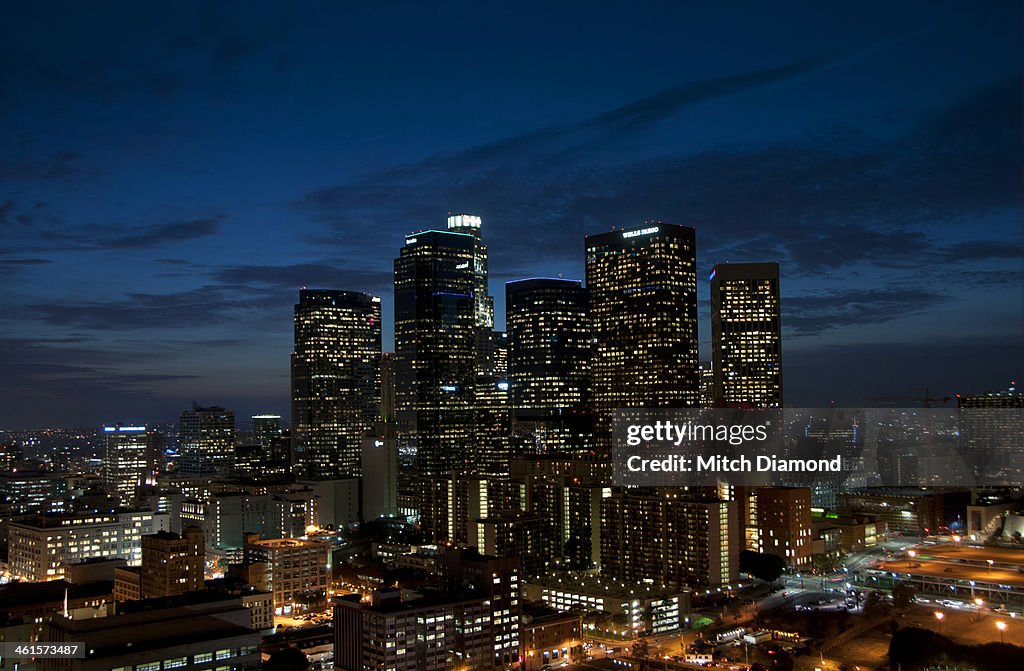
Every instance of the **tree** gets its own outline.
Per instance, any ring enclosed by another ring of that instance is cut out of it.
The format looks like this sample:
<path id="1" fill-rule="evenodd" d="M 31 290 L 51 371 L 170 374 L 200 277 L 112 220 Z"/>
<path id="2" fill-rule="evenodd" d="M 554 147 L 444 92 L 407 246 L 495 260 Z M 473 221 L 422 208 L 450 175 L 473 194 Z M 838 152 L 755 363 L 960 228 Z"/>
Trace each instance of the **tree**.
<path id="1" fill-rule="evenodd" d="M 776 555 L 755 552 L 744 549 L 740 554 L 740 570 L 766 582 L 774 582 L 781 576 L 786 566 L 784 559 Z"/>
<path id="2" fill-rule="evenodd" d="M 885 598 L 884 594 L 876 590 L 872 590 L 867 595 L 864 606 L 863 611 L 865 615 L 870 618 L 879 618 L 888 615 L 890 608 Z"/>
<path id="3" fill-rule="evenodd" d="M 290 647 L 285 649 L 272 653 L 269 658 L 262 666 L 263 671 L 310 671 L 311 665 L 305 654 L 300 649 Z"/>
<path id="4" fill-rule="evenodd" d="M 898 609 L 909 607 L 914 601 L 916 594 L 916 590 L 910 585 L 900 583 L 894 586 L 892 591 L 893 595 L 893 604 Z"/>

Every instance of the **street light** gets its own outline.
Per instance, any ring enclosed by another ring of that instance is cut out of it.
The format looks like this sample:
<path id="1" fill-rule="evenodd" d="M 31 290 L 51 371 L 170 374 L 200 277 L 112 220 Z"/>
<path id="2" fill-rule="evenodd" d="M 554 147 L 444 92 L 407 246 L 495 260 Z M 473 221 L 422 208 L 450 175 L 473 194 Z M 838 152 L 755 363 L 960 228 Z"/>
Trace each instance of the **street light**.
<path id="1" fill-rule="evenodd" d="M 994 560 L 990 559 L 987 560 L 988 567 L 988 571 L 991 572 L 994 562 Z"/>
<path id="2" fill-rule="evenodd" d="M 1004 632 L 1007 626 L 1005 622 L 1001 621 L 996 621 L 996 625 L 1000 632 L 1000 639 L 1001 643 L 1004 643 Z"/>
<path id="3" fill-rule="evenodd" d="M 907 551 L 908 559 L 908 568 L 911 567 L 911 563 L 912 561 L 916 556 L 916 551 L 911 549 Z"/>

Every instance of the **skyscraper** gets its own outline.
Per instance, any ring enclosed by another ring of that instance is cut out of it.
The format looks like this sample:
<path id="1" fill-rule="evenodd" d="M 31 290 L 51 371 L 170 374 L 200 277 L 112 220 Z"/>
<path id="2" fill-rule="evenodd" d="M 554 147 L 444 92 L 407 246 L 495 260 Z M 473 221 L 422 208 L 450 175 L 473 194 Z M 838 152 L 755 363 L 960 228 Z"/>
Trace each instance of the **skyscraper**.
<path id="1" fill-rule="evenodd" d="M 192 410 L 186 410 L 181 415 L 178 429 L 181 455 L 181 472 L 186 475 L 210 475 L 225 474 L 230 470 L 235 448 L 235 419 L 234 412 L 218 406 L 204 407 L 194 405 Z"/>
<path id="2" fill-rule="evenodd" d="M 589 315 L 593 346 L 592 359 L 592 394 L 595 417 L 595 437 L 599 452 L 606 453 L 610 448 L 612 414 L 617 407 L 696 407 L 699 399 L 695 232 L 692 228 L 658 222 L 646 224 L 641 227 L 586 236 L 586 282 L 589 295 Z"/>
<path id="3" fill-rule="evenodd" d="M 275 441 L 279 440 L 282 434 L 281 429 L 281 419 L 280 415 L 266 414 L 252 416 L 253 428 L 253 437 L 256 442 L 265 453 L 269 453 L 273 449 Z"/>
<path id="4" fill-rule="evenodd" d="M 488 250 L 482 239 L 482 220 L 480 216 L 467 214 L 457 214 L 448 216 L 447 226 L 449 231 L 471 235 L 474 239 L 473 259 L 471 265 L 473 280 L 474 317 L 477 330 L 476 336 L 478 357 L 477 370 L 478 375 L 488 375 L 494 372 L 494 360 L 495 334 L 493 330 L 494 318 L 493 298 L 488 294 Z"/>
<path id="5" fill-rule="evenodd" d="M 777 263 L 716 264 L 711 277 L 713 398 L 716 404 L 743 404 L 759 408 L 778 407 L 782 406 L 782 378 L 779 268 Z"/>
<path id="6" fill-rule="evenodd" d="M 514 438 L 516 450 L 531 453 L 584 453 L 592 448 L 592 416 L 589 410 L 590 376 L 590 336 L 587 324 L 587 294 L 580 281 L 555 278 L 533 278 L 506 283 L 506 329 L 509 345 L 509 386 Z"/>
<path id="7" fill-rule="evenodd" d="M 145 483 L 146 479 L 151 473 L 149 442 L 145 426 L 123 426 L 119 424 L 114 426 L 106 426 L 103 430 L 103 481 L 107 493 L 118 499 L 121 505 L 129 506 L 135 495 L 135 488 Z"/>
<path id="8" fill-rule="evenodd" d="M 361 443 L 365 433 L 374 427 L 378 417 L 380 400 L 381 318 L 380 298 L 363 293 L 346 291 L 302 289 L 294 315 L 294 351 L 292 355 L 292 416 L 296 470 L 305 478 L 319 480 L 354 477 L 360 474 Z"/>
<path id="9" fill-rule="evenodd" d="M 416 451 L 416 471 L 426 476 L 470 467 L 473 462 L 473 403 L 478 370 L 480 333 L 476 297 L 479 281 L 475 268 L 478 239 L 471 234 L 453 231 L 427 230 L 408 236 L 395 263 L 395 383 L 399 442 L 402 448 Z"/>

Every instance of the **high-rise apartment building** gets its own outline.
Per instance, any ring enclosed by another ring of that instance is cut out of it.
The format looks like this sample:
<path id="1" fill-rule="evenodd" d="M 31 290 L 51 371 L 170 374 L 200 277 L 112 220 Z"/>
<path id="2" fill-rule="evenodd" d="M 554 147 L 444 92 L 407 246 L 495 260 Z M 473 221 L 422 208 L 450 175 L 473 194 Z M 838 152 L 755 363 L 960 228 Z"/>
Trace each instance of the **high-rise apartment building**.
<path id="1" fill-rule="evenodd" d="M 145 484 L 146 480 L 152 473 L 151 454 L 146 428 L 142 426 L 124 426 L 118 425 L 103 427 L 103 479 L 105 491 L 125 506 L 130 505 L 135 497 L 135 491 L 138 486 Z"/>
<path id="2" fill-rule="evenodd" d="M 732 583 L 738 576 L 739 547 L 730 533 L 737 523 L 735 502 L 705 499 L 698 500 L 686 498 L 686 493 L 674 488 L 617 490 L 602 500 L 601 573 L 626 583 L 638 583 L 646 581 L 674 587 L 688 586 L 716 586 Z"/>
<path id="3" fill-rule="evenodd" d="M 360 472 L 361 441 L 366 433 L 374 427 L 378 417 L 380 401 L 381 319 L 380 298 L 359 292 L 302 289 L 295 308 L 294 327 L 294 351 L 292 355 L 292 418 L 296 470 L 300 476 L 314 480 L 356 477 Z"/>
<path id="4" fill-rule="evenodd" d="M 509 388 L 515 451 L 531 454 L 558 454 L 581 455 L 592 450 L 592 415 L 589 410 L 590 390 L 590 334 L 587 323 L 587 294 L 580 281 L 555 278 L 533 278 L 506 283 L 506 330 L 509 346 Z"/>
<path id="5" fill-rule="evenodd" d="M 807 565 L 811 560 L 813 536 L 811 510 L 811 490 L 807 488 L 789 487 L 759 487 L 754 490 L 756 498 L 757 533 L 760 552 L 775 555 L 784 559 L 788 565 L 796 567 Z"/>
<path id="6" fill-rule="evenodd" d="M 711 275 L 713 399 L 716 404 L 751 406 L 757 408 L 781 407 L 783 400 L 779 267 L 777 263 L 731 263 L 716 265 Z"/>
<path id="7" fill-rule="evenodd" d="M 141 598 L 147 598 L 171 596 L 204 589 L 205 555 L 205 538 L 203 530 L 198 527 L 188 527 L 180 534 L 164 531 L 141 537 Z"/>
<path id="8" fill-rule="evenodd" d="M 586 236 L 586 278 L 589 306 L 589 324 L 592 336 L 592 396 L 595 415 L 595 436 L 598 452 L 604 454 L 610 451 L 612 414 L 616 408 L 643 407 L 697 407 L 699 399 L 695 232 L 692 228 L 658 222 L 634 228 Z"/>
<path id="9" fill-rule="evenodd" d="M 473 434 L 473 406 L 479 359 L 479 335 L 476 294 L 480 280 L 475 270 L 478 239 L 465 232 L 429 230 L 408 236 L 395 264 L 395 381 L 399 445 L 401 449 L 415 451 L 416 470 L 425 476 L 470 468 L 474 465 Z"/>
<path id="10" fill-rule="evenodd" d="M 181 457 L 180 462 L 180 471 L 186 475 L 222 475 L 230 472 L 235 448 L 235 416 L 233 411 L 218 406 L 202 407 L 194 405 L 192 409 L 184 411 L 181 415 L 178 428 Z"/>

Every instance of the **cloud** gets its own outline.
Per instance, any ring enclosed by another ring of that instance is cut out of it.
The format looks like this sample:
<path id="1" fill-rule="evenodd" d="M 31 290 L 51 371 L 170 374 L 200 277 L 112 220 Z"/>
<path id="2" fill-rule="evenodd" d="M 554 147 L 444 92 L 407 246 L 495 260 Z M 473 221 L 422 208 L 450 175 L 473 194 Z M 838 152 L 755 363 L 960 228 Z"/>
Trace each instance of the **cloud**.
<path id="1" fill-rule="evenodd" d="M 197 288 L 165 294 L 139 293 L 128 293 L 122 299 L 111 301 L 67 301 L 57 300 L 26 305 L 24 309 L 27 315 L 36 317 L 49 325 L 110 332 L 150 329 L 179 329 L 206 326 L 230 320 L 238 320 L 248 315 L 286 304 L 287 300 L 276 292 L 258 291 L 212 285 L 206 285 Z"/>
<path id="2" fill-rule="evenodd" d="M 4 373 L 4 384 L 0 386 L 0 428 L 25 428 L 54 425 L 55 409 L 60 408 L 62 413 L 57 422 L 96 423 L 137 413 L 139 407 L 159 408 L 162 402 L 158 397 L 161 386 L 169 382 L 194 379 L 194 375 L 160 372 L 153 369 L 156 362 L 150 356 L 131 361 L 122 350 L 99 348 L 90 338 L 0 338 L 0 368 Z M 125 365 L 131 364 L 130 373 Z"/>
<path id="3" fill-rule="evenodd" d="M 52 262 L 48 259 L 36 258 L 0 258 L 0 266 L 15 267 L 33 266 L 50 264 Z"/>
<path id="4" fill-rule="evenodd" d="M 212 217 L 171 222 L 143 227 L 121 234 L 114 233 L 97 244 L 105 248 L 130 249 L 153 247 L 168 243 L 184 241 L 210 236 L 217 232 L 218 227 L 223 220 L 223 216 Z"/>
<path id="5" fill-rule="evenodd" d="M 305 263 L 277 266 L 249 265 L 225 267 L 212 272 L 212 277 L 228 285 L 263 286 L 272 287 L 288 293 L 294 298 L 294 291 L 300 288 L 336 288 L 356 290 L 379 291 L 390 290 L 393 280 L 393 276 L 389 266 L 364 269 L 348 267 L 341 262 L 336 264 L 326 263 Z"/>
<path id="6" fill-rule="evenodd" d="M 951 299 L 947 295 L 932 291 L 907 287 L 903 288 L 835 290 L 808 295 L 786 297 L 783 301 L 784 318 L 782 327 L 792 335 L 814 335 L 830 330 L 856 325 L 883 323 L 921 313 Z"/>
<path id="7" fill-rule="evenodd" d="M 23 145 L 20 149 L 6 159 L 0 159 L 0 181 L 11 182 L 25 182 L 63 180 L 78 174 L 79 170 L 80 155 L 73 151 L 60 151 L 44 157 L 35 157 L 28 154 Z"/>
<path id="8" fill-rule="evenodd" d="M 110 250 L 132 250 L 159 247 L 165 245 L 208 237 L 216 234 L 226 217 L 220 214 L 132 227 L 118 224 L 79 224 L 69 223 L 47 210 L 46 219 L 36 219 L 33 226 L 15 229 L 7 225 L 6 234 L 16 248 L 25 252 L 52 252 Z M 43 210 L 43 204 L 38 203 L 31 209 L 38 211 Z M 18 210 L 11 200 L 10 211 Z M 0 222 L 4 213 L 0 210 Z"/>
<path id="9" fill-rule="evenodd" d="M 972 240 L 960 242 L 935 249 L 933 255 L 937 261 L 954 263 L 965 261 L 984 261 L 1004 259 L 1012 259 L 1021 260 L 1024 256 L 1024 251 L 1019 244 L 1003 240 Z"/>
<path id="10" fill-rule="evenodd" d="M 1002 211 L 1012 218 L 1019 209 L 1021 99 L 1019 81 L 1009 78 L 984 87 L 915 124 L 898 137 L 875 138 L 843 127 L 788 143 L 727 146 L 695 153 L 623 151 L 629 139 L 640 139 L 643 124 L 664 122 L 703 96 L 685 96 L 677 89 L 622 107 L 574 126 L 565 126 L 377 172 L 337 185 L 311 190 L 296 202 L 296 207 L 338 231 L 338 237 L 366 244 L 372 253 L 394 244 L 391 240 L 374 242 L 373 229 L 382 222 L 408 222 L 409 230 L 434 224 L 439 214 L 454 209 L 482 213 L 486 222 L 501 219 L 487 231 L 494 267 L 528 258 L 547 264 L 564 263 L 568 272 L 577 272 L 584 235 L 655 218 L 696 227 L 702 267 L 724 260 L 776 259 L 787 276 L 808 275 L 864 264 L 888 268 L 912 267 L 928 261 L 941 243 L 941 228 Z M 717 91 L 742 92 L 742 76 L 731 88 L 719 83 L 693 87 L 711 98 Z M 822 66 L 795 67 L 794 77 Z"/>

